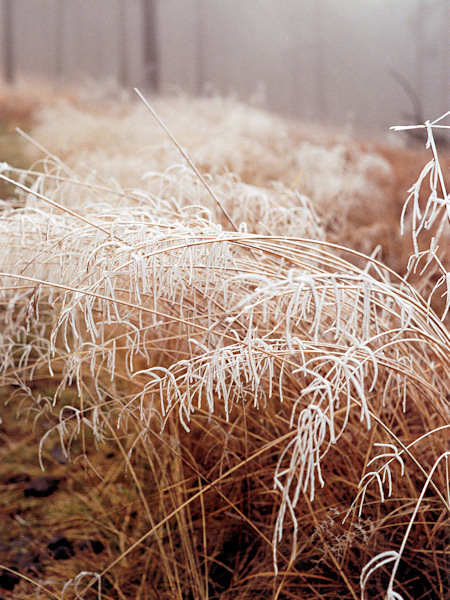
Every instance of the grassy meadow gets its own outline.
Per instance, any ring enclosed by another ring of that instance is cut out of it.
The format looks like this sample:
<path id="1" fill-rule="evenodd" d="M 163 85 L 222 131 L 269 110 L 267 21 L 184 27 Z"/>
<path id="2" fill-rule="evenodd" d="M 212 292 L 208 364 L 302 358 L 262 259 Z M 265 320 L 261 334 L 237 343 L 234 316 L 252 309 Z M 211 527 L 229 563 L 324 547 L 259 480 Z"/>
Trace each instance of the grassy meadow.
<path id="1" fill-rule="evenodd" d="M 321 127 L 285 120 L 230 99 L 173 97 L 144 100 L 113 90 L 60 90 L 27 85 L 0 89 L 0 181 L 1 409 L 0 598 L 188 600 L 289 599 L 443 599 L 448 592 L 449 418 L 450 335 L 448 331 L 450 207 L 448 194 L 450 155 L 444 120 L 422 126 L 423 141 L 415 146 L 357 137 Z M 391 135 L 406 141 L 407 131 Z"/>

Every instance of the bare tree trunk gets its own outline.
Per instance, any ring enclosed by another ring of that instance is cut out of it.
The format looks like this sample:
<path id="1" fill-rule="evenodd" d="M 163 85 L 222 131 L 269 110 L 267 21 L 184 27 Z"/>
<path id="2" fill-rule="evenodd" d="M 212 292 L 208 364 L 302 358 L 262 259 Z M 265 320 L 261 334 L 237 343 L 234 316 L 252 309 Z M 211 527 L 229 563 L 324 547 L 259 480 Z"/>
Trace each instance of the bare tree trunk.
<path id="1" fill-rule="evenodd" d="M 429 15 L 428 10 L 427 0 L 419 0 L 417 5 L 416 12 L 413 22 L 413 27 L 414 31 L 413 36 L 415 40 L 415 56 L 416 78 L 416 86 L 417 94 L 422 105 L 424 101 L 425 82 L 424 78 L 426 55 L 426 21 Z"/>
<path id="2" fill-rule="evenodd" d="M 126 16 L 126 10 L 127 8 L 125 0 L 118 0 L 118 29 L 119 51 L 119 83 L 124 88 L 128 88 L 128 57 L 127 53 L 128 49 L 127 39 Z"/>
<path id="3" fill-rule="evenodd" d="M 56 0 L 55 15 L 55 75 L 58 80 L 60 80 L 63 74 L 63 40 L 64 36 L 65 14 L 66 9 L 65 0 Z"/>
<path id="4" fill-rule="evenodd" d="M 12 0 L 3 0 L 3 40 L 4 72 L 4 77 L 7 83 L 12 83 L 14 79 L 14 59 L 13 46 L 12 23 L 12 17 L 13 5 Z"/>
<path id="5" fill-rule="evenodd" d="M 196 0 L 195 25 L 195 72 L 196 76 L 195 87 L 195 92 L 197 95 L 201 95 L 203 91 L 204 81 L 204 11 L 203 0 Z"/>
<path id="6" fill-rule="evenodd" d="M 323 120 L 326 116 L 327 112 L 326 83 L 325 52 L 325 39 L 324 24 L 326 17 L 326 8 L 325 4 L 326 0 L 315 0 L 313 5 L 314 9 L 314 64 L 316 88 L 316 97 L 318 116 Z"/>
<path id="7" fill-rule="evenodd" d="M 448 36 L 450 28 L 450 12 L 448 9 L 448 0 L 442 0 L 441 4 L 442 8 L 441 34 L 442 54 L 442 104 L 443 110 L 448 110 L 449 88 L 450 58 L 450 45 Z"/>
<path id="8" fill-rule="evenodd" d="M 144 27 L 144 61 L 146 72 L 146 81 L 152 90 L 155 92 L 159 91 L 160 86 L 159 69 L 159 62 L 157 38 L 157 15 L 156 11 L 155 0 L 142 0 L 143 19 Z"/>

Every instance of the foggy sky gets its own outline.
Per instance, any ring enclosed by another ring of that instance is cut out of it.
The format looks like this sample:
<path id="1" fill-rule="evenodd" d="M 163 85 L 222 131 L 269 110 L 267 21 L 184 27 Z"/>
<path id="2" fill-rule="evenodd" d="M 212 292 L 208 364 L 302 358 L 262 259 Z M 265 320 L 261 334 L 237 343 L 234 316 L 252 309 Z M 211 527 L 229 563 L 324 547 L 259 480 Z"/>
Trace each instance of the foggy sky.
<path id="1" fill-rule="evenodd" d="M 14 77 L 28 76 L 54 78 L 74 83 L 87 77 L 99 81 L 110 79 L 128 87 L 149 85 L 148 71 L 156 68 L 161 92 L 178 91 L 194 94 L 230 94 L 262 105 L 283 114 L 342 126 L 353 125 L 360 129 L 383 129 L 394 123 L 437 117 L 449 108 L 449 14 L 447 0 L 155 0 L 9 0 L 13 12 L 9 36 L 5 36 L 5 6 L 8 0 L 0 0 L 2 67 L 5 72 L 6 37 L 13 38 Z M 155 15 L 154 33 L 145 24 L 145 10 L 151 5 Z M 148 47 L 154 48 L 154 65 L 149 65 Z M 421 115 L 415 114 L 414 95 L 418 96 Z M 145 46 L 150 34 L 154 45 Z"/>

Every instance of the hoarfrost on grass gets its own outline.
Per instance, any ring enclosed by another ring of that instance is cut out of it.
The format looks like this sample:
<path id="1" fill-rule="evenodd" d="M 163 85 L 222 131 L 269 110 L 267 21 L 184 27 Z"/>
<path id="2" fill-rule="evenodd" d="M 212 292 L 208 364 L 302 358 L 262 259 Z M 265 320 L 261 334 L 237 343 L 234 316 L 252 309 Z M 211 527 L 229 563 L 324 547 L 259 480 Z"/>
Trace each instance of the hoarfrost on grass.
<path id="1" fill-rule="evenodd" d="M 413 287 L 370 256 L 360 268 L 352 260 L 363 256 L 325 240 L 326 235 L 308 199 L 280 184 L 267 187 L 246 184 L 230 173 L 205 176 L 240 229 L 228 232 L 221 215 L 191 171 L 181 164 L 162 166 L 167 156 L 153 170 L 139 173 L 144 189 L 122 189 L 120 169 L 114 182 L 96 175 L 89 166 L 77 176 L 75 155 L 68 166 L 52 156 L 43 161 L 44 173 L 20 172 L 19 209 L 1 208 L 0 242 L 5 249 L 0 259 L 5 325 L 1 333 L 2 369 L 6 378 L 35 401 L 36 412 L 57 405 L 66 386 L 76 385 L 80 397 L 89 383 L 93 405 L 81 409 L 67 403 L 59 409 L 57 425 L 43 437 L 40 450 L 53 433 L 58 434 L 65 455 L 85 424 L 98 442 L 106 438 L 98 406 L 120 427 L 135 418 L 146 428 L 165 428 L 174 411 L 187 431 L 200 410 L 230 422 L 237 404 L 263 410 L 270 402 L 290 407 L 289 433 L 274 465 L 273 484 L 280 503 L 272 539 L 274 563 L 289 520 L 292 524 L 292 558 L 296 557 L 298 526 L 296 510 L 304 494 L 312 501 L 318 488 L 327 484 L 322 468 L 324 457 L 344 434 L 355 412 L 366 431 L 381 420 L 373 413 L 374 392 L 381 388 L 380 410 L 388 417 L 394 397 L 407 412 L 409 397 L 419 392 L 422 400 L 443 412 L 449 338 L 445 327 Z M 336 146 L 327 151 L 305 145 L 298 150 L 294 170 L 300 168 L 303 188 L 308 177 L 318 196 L 341 202 L 343 193 L 370 199 L 366 176 L 373 170 L 388 176 L 385 163 L 376 156 L 364 155 L 354 167 L 347 165 L 345 148 Z M 403 474 L 405 449 L 393 441 L 366 463 L 371 470 L 362 474 L 358 497 L 361 512 L 369 485 L 376 486 L 382 502 L 394 489 L 392 463 L 398 463 Z M 423 172 L 418 185 L 431 173 L 431 206 L 422 214 L 417 204 L 417 186 L 412 192 L 416 236 L 439 217 L 446 202 L 436 202 L 437 162 Z M 35 398 L 27 384 L 38 366 L 46 365 L 60 380 L 53 398 Z M 380 554 L 367 564 L 361 576 L 362 590 L 379 566 L 398 560 L 402 551 Z M 98 152 L 97 135 L 107 125 L 91 120 L 88 127 L 93 153 Z M 328 165 L 327 189 L 321 189 L 312 169 L 326 161 Z M 127 379 L 132 391 L 125 396 L 116 384 L 118 378 Z M 77 590 L 84 577 L 98 574 L 82 573 L 65 588 Z M 144 161 L 130 169 L 130 162 L 123 165 L 130 177 L 141 170 Z M 158 142 L 157 153 L 172 152 Z M 105 160 L 108 170 L 120 156 Z M 198 151 L 205 161 L 207 144 Z M 388 593 L 400 599 L 390 583 Z M 431 257 L 439 257 L 434 243 Z M 260 131 L 258 119 L 252 135 Z"/>

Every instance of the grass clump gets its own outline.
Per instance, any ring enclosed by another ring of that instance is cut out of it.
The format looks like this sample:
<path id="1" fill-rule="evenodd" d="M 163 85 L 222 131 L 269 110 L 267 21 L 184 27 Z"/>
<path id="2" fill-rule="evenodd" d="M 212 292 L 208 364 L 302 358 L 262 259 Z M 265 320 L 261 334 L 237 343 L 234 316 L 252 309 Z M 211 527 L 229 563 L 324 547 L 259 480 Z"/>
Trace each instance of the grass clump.
<path id="1" fill-rule="evenodd" d="M 20 584 L 25 598 L 37 583 L 49 598 L 359 598 L 433 598 L 445 595 L 445 516 L 448 509 L 448 416 L 449 334 L 442 319 L 412 283 L 372 256 L 336 243 L 328 225 L 319 222 L 310 200 L 281 183 L 268 188 L 242 182 L 241 177 L 201 169 L 207 186 L 184 165 L 159 167 L 157 149 L 154 168 L 142 178 L 142 187 L 127 189 L 86 169 L 80 177 L 75 164 L 47 155 L 39 168 L 24 172 L 4 167 L 3 177 L 17 179 L 19 208 L 5 208 L 0 217 L 3 252 L 0 272 L 4 322 L 1 335 L 2 371 L 7 404 L 34 417 L 40 465 L 62 479 L 49 523 L 53 532 L 71 539 L 77 551 L 59 567 L 48 551 L 40 551 L 40 569 Z M 80 550 L 85 540 L 96 538 L 104 548 L 97 558 Z M 448 210 L 444 178 L 433 189 Z M 33 519 L 39 514 L 32 503 L 23 509 Z"/>

